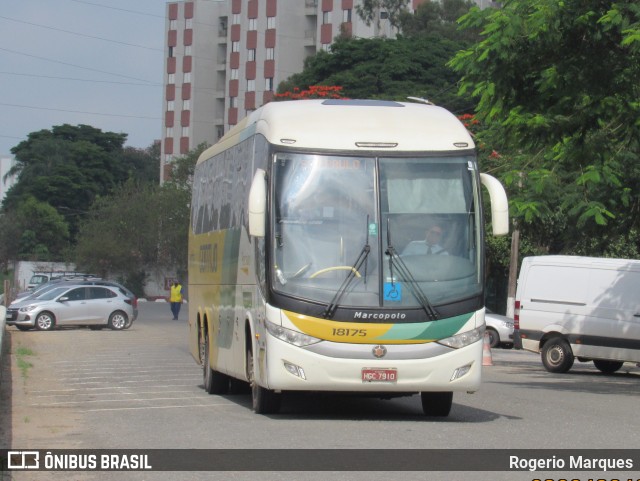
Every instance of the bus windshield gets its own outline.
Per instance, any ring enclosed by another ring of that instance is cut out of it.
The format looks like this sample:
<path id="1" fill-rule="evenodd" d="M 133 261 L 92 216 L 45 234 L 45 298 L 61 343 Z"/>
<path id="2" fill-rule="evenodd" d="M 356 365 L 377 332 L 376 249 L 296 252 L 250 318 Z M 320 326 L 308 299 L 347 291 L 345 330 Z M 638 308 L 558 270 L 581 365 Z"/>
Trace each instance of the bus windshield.
<path id="1" fill-rule="evenodd" d="M 480 215 L 478 211 L 478 178 L 474 156 L 362 157 L 292 153 L 279 153 L 274 157 L 271 283 L 277 292 L 296 298 L 326 303 L 339 302 L 341 307 L 376 308 L 423 308 L 426 301 L 429 305 L 450 304 L 482 294 Z"/>

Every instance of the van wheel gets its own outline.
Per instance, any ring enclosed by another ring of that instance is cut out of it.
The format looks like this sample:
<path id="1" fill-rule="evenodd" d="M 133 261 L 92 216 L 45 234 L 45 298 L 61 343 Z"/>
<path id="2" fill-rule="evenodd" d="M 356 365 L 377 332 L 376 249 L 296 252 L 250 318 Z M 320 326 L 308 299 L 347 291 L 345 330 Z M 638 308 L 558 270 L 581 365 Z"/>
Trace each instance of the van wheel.
<path id="1" fill-rule="evenodd" d="M 425 416 L 444 417 L 449 415 L 452 405 L 453 392 L 421 392 L 421 400 L 423 411 Z"/>
<path id="2" fill-rule="evenodd" d="M 276 414 L 280 411 L 281 399 L 281 394 L 262 387 L 258 385 L 254 378 L 254 360 L 252 350 L 248 349 L 247 352 L 247 377 L 251 389 L 253 410 L 258 414 Z"/>
<path id="3" fill-rule="evenodd" d="M 574 357 L 569 344 L 563 338 L 555 337 L 548 340 L 544 345 L 541 352 L 542 358 L 542 362 L 547 371 L 557 373 L 563 373 L 569 371 L 574 362 Z"/>
<path id="4" fill-rule="evenodd" d="M 611 374 L 617 371 L 625 364 L 621 361 L 597 360 L 593 360 L 595 367 L 602 372 L 606 374 Z"/>
<path id="5" fill-rule="evenodd" d="M 209 354 L 210 347 L 209 346 L 209 338 L 205 333 L 204 340 L 201 339 L 200 351 L 203 358 L 203 382 L 205 390 L 208 394 L 227 394 L 229 387 L 229 378 L 224 374 L 214 370 L 211 368 Z"/>

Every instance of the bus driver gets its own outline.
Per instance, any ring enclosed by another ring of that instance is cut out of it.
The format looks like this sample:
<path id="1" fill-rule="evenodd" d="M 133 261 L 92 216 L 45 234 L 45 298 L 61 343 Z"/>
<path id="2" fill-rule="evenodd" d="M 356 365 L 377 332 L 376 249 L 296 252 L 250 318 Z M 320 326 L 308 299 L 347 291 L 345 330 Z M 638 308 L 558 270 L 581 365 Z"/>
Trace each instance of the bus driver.
<path id="1" fill-rule="evenodd" d="M 448 253 L 440 243 L 443 235 L 443 229 L 438 225 L 436 224 L 427 229 L 424 241 L 413 241 L 409 243 L 403 251 L 401 255 L 448 255 Z"/>

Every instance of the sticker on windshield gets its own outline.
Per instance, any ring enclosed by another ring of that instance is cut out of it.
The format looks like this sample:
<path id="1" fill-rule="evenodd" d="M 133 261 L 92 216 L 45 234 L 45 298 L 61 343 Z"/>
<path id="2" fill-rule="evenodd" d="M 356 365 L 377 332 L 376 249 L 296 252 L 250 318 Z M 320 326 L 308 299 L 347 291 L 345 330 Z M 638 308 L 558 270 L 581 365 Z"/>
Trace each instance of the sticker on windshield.
<path id="1" fill-rule="evenodd" d="M 389 282 L 384 282 L 384 301 L 402 301 L 402 288 L 401 284 L 397 282 L 393 283 Z"/>
<path id="2" fill-rule="evenodd" d="M 376 223 L 369 223 L 368 227 L 369 235 L 372 236 L 377 236 L 378 232 L 378 228 Z"/>

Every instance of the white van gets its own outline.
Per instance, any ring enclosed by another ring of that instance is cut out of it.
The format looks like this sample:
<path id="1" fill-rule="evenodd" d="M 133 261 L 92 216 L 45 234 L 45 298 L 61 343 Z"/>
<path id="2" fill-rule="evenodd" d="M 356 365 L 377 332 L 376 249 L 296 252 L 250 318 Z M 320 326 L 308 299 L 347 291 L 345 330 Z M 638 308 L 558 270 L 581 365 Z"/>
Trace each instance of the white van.
<path id="1" fill-rule="evenodd" d="M 575 357 L 580 361 L 592 361 L 599 370 L 606 373 L 612 373 L 620 369 L 625 361 L 640 362 L 640 261 L 634 260 L 563 256 L 539 256 L 524 258 L 520 272 L 516 294 L 514 322 L 514 338 L 516 347 L 535 352 L 541 352 L 543 365 L 549 372 L 566 372 L 572 367 Z"/>

